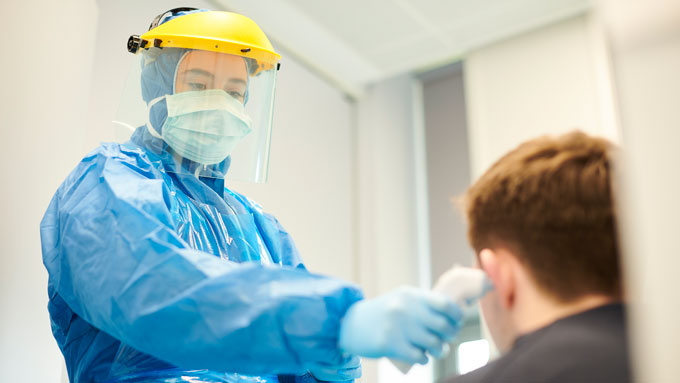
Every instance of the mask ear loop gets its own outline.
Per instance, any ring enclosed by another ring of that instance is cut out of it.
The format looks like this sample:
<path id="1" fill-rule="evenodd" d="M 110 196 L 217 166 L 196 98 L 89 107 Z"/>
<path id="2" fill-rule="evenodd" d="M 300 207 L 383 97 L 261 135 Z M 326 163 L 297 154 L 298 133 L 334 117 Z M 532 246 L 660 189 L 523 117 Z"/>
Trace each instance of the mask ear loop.
<path id="1" fill-rule="evenodd" d="M 163 139 L 160 133 L 152 126 L 150 119 L 151 112 L 151 108 L 157 103 L 166 97 L 168 95 L 164 95 L 159 97 L 158 97 L 150 101 L 147 108 L 147 124 L 146 122 L 147 129 L 152 136 L 159 139 Z"/>
<path id="2" fill-rule="evenodd" d="M 198 8 L 188 7 L 178 7 L 180 8 L 175 8 L 164 12 L 155 17 L 149 26 L 149 30 L 155 29 L 158 25 L 162 24 L 166 16 L 166 15 L 170 14 L 170 16 L 174 16 L 178 13 L 183 12 L 188 12 L 200 10 Z"/>

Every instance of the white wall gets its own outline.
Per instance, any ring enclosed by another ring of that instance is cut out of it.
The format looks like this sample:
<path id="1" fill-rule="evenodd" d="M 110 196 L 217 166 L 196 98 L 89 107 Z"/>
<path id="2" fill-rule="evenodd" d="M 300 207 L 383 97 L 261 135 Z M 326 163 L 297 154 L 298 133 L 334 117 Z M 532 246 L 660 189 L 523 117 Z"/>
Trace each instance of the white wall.
<path id="1" fill-rule="evenodd" d="M 417 231 L 417 212 L 415 206 L 419 186 L 416 182 L 416 172 L 424 169 L 416 169 L 415 163 L 416 149 L 414 145 L 414 87 L 418 84 L 411 76 L 401 76 L 374 85 L 368 88 L 366 96 L 358 102 L 358 152 L 360 253 L 361 257 L 361 280 L 369 296 L 383 293 L 401 284 L 420 285 L 420 270 L 422 264 L 416 255 L 419 250 Z"/>
<path id="2" fill-rule="evenodd" d="M 83 115 L 88 103 L 88 92 L 96 30 L 97 8 L 91 1 L 72 0 L 68 1 L 16 1 L 3 3 L 4 20 L 0 26 L 1 34 L 7 38 L 3 58 L 0 62 L 0 127 L 0 163 L 3 182 L 0 191 L 0 208 L 2 220 L 0 224 L 0 357 L 0 381 L 59 382 L 61 374 L 61 357 L 51 333 L 47 310 L 47 274 L 42 264 L 39 231 L 39 223 L 51 197 L 58 185 L 87 149 L 85 121 Z"/>
<path id="3" fill-rule="evenodd" d="M 503 154 L 523 141 L 544 134 L 559 134 L 576 128 L 613 139 L 618 139 L 618 133 L 612 126 L 612 106 L 610 82 L 604 47 L 601 43 L 600 32 L 588 16 L 579 16 L 487 47 L 470 53 L 465 60 L 465 78 L 469 125 L 472 175 L 476 178 Z"/>
<path id="4" fill-rule="evenodd" d="M 678 381 L 677 355 L 680 344 L 680 303 L 678 299 L 678 271 L 680 267 L 680 243 L 678 239 L 678 218 L 680 214 L 680 174 L 678 170 L 680 133 L 680 3 L 674 0 L 630 1 L 599 1 L 599 9 L 612 39 L 612 59 L 619 104 L 620 118 L 626 150 L 625 161 L 620 173 L 623 193 L 619 207 L 623 213 L 622 238 L 626 248 L 624 261 L 631 307 L 632 350 L 636 381 L 666 383 Z"/>

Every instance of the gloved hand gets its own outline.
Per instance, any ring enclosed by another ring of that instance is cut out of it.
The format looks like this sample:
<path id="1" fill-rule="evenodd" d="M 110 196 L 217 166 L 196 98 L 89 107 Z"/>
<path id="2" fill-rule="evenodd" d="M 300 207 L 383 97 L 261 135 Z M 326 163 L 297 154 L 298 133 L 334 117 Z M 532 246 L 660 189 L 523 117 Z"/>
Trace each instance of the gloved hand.
<path id="1" fill-rule="evenodd" d="M 339 348 L 348 353 L 372 358 L 387 357 L 410 363 L 427 364 L 426 352 L 438 358 L 443 355 L 445 344 L 456 336 L 460 328 L 463 316 L 461 308 L 440 293 L 409 287 L 402 287 L 373 299 L 360 301 L 351 306 L 342 320 L 338 344 Z"/>
<path id="2" fill-rule="evenodd" d="M 320 364 L 310 368 L 309 371 L 317 380 L 324 382 L 352 382 L 361 377 L 361 363 L 360 358 L 356 356 L 352 356 L 347 362 L 341 365 L 322 365 Z"/>

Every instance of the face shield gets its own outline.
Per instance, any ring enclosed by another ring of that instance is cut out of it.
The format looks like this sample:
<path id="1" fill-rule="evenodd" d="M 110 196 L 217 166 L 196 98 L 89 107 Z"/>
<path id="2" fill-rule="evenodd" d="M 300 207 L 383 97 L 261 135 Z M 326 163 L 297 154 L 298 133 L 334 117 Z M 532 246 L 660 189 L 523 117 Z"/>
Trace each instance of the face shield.
<path id="1" fill-rule="evenodd" d="M 131 71 L 114 124 L 118 140 L 129 140 L 160 156 L 168 172 L 192 174 L 198 177 L 224 178 L 260 182 L 266 181 L 267 176 L 276 73 L 278 68 L 278 55 L 274 53 L 264 35 L 251 20 L 239 15 L 223 12 L 198 12 L 181 16 L 161 24 L 140 37 L 132 36 L 128 46 L 141 53 L 141 62 L 137 62 Z M 253 39 L 253 25 L 257 30 Z M 267 42 L 263 48 L 262 37 Z"/>

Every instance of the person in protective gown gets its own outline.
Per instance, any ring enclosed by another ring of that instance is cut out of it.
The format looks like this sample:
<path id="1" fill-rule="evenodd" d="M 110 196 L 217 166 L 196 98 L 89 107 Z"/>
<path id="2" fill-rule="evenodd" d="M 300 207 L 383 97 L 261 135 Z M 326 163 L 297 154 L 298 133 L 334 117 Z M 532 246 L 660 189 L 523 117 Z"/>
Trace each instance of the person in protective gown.
<path id="1" fill-rule="evenodd" d="M 437 294 L 405 288 L 365 301 L 360 290 L 348 282 L 307 272 L 290 236 L 276 219 L 246 197 L 224 187 L 224 178 L 236 158 L 232 151 L 252 132 L 270 128 L 274 81 L 258 79 L 275 76 L 279 57 L 259 28 L 249 19 L 238 14 L 182 8 L 160 14 L 145 35 L 130 37 L 129 51 L 142 51 L 142 96 L 147 105 L 148 123 L 137 128 L 127 143 L 104 143 L 82 159 L 56 192 L 41 223 L 43 261 L 49 273 L 49 309 L 53 333 L 63 354 L 71 382 L 289 382 L 352 381 L 360 376 L 359 356 L 376 357 L 386 356 L 410 363 L 426 363 L 426 352 L 438 357 L 445 343 L 456 334 L 462 316 L 458 307 Z M 258 103 L 262 112 L 247 112 Z"/>

